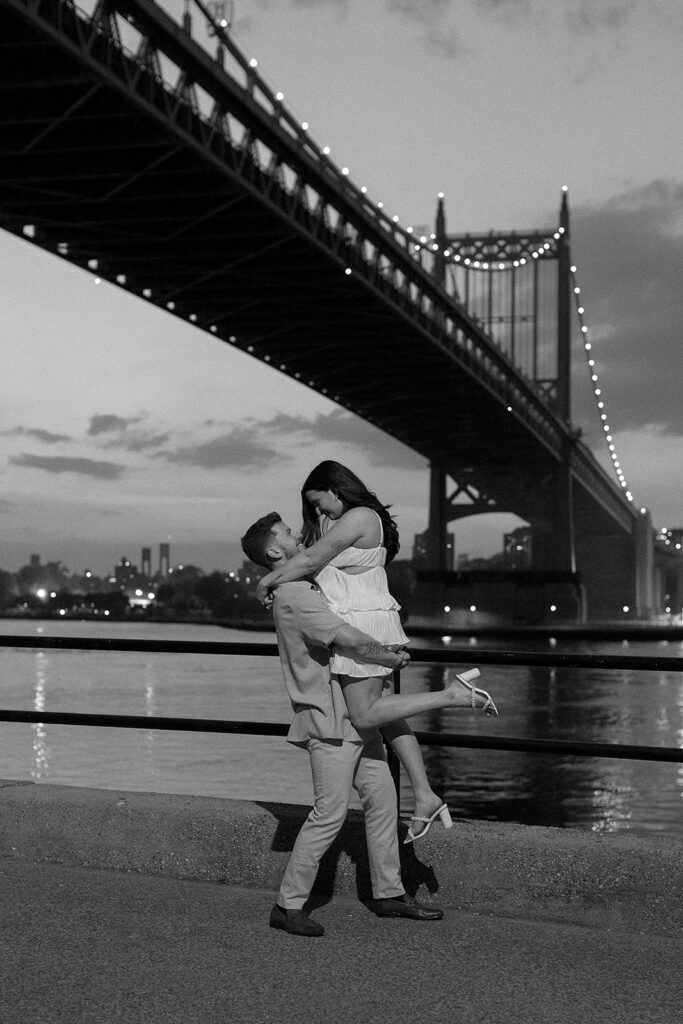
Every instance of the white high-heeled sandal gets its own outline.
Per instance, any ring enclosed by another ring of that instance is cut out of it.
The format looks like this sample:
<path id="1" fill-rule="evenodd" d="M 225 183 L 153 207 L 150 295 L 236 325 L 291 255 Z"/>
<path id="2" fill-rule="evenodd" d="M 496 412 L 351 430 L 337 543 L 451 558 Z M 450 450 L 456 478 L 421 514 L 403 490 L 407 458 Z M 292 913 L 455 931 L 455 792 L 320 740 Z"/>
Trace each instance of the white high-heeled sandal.
<path id="1" fill-rule="evenodd" d="M 471 691 L 471 707 L 476 710 L 476 697 L 480 696 L 485 698 L 485 703 L 480 709 L 487 715 L 498 715 L 498 711 L 494 701 L 490 694 L 485 690 L 477 688 L 470 684 L 467 680 L 479 677 L 480 673 L 479 669 L 473 668 L 460 674 L 456 674 L 456 679 Z"/>
<path id="2" fill-rule="evenodd" d="M 411 824 L 404 840 L 404 844 L 408 844 L 413 842 L 426 836 L 430 829 L 437 816 L 446 830 L 451 828 L 453 824 L 447 805 L 444 803 L 428 818 L 416 815 L 410 817 Z M 412 827 L 412 822 L 422 822 L 426 825 L 419 833 L 415 834 Z"/>

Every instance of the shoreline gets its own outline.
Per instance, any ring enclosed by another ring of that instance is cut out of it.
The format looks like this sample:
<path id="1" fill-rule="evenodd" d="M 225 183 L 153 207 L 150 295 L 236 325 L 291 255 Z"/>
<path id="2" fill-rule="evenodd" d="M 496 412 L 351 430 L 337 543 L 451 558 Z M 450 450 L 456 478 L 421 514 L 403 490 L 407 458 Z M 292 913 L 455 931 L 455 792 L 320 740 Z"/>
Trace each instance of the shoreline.
<path id="1" fill-rule="evenodd" d="M 402 623 L 406 631 L 413 636 L 433 638 L 453 637 L 502 638 L 570 639 L 621 640 L 683 640 L 683 624 L 640 623 L 598 622 L 583 624 L 559 623 L 555 625 L 512 625 L 451 627 L 446 625 L 412 622 L 408 619 Z M 207 626 L 251 632 L 275 633 L 272 622 L 239 618 L 234 620 L 214 619 L 132 617 L 110 617 L 103 619 L 93 616 L 24 615 L 20 616 L 0 614 L 0 620 L 7 622 L 94 622 L 163 625 L 188 625 Z"/>

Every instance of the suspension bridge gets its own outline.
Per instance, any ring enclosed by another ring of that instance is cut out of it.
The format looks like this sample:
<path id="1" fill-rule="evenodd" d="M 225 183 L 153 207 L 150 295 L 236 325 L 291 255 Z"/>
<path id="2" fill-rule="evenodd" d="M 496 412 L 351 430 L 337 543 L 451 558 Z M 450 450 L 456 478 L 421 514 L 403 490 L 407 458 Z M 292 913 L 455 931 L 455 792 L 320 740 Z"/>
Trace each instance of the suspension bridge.
<path id="1" fill-rule="evenodd" d="M 403 226 L 368 195 L 295 118 L 201 0 L 188 1 L 181 23 L 152 0 L 2 0 L 0 7 L 0 227 L 97 275 L 253 356 L 385 431 L 428 459 L 432 467 L 428 529 L 420 541 L 423 597 L 435 614 L 447 596 L 473 584 L 449 562 L 449 523 L 466 515 L 511 511 L 530 524 L 531 548 L 526 572 L 499 573 L 497 582 L 537 594 L 540 610 L 551 598 L 559 615 L 594 618 L 648 617 L 683 598 L 683 560 L 668 536 L 656 536 L 647 511 L 636 508 L 618 459 L 605 411 L 600 412 L 615 474 L 606 473 L 571 424 L 570 365 L 574 327 L 579 324 L 598 409 L 604 409 L 571 259 L 569 206 L 564 191 L 557 225 L 548 229 L 478 236 L 448 234 L 443 199 L 439 198 L 434 230 L 424 234 Z M 209 24 L 217 48 L 211 53 L 193 35 L 192 12 Z"/>

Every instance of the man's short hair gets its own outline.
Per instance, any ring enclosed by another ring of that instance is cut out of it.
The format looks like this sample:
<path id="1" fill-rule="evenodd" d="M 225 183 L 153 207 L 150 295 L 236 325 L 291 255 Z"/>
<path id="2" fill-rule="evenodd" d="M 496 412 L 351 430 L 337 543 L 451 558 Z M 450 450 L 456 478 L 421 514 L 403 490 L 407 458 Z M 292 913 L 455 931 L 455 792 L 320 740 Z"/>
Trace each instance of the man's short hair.
<path id="1" fill-rule="evenodd" d="M 278 512 L 272 512 L 256 520 L 248 529 L 241 539 L 242 550 L 251 561 L 267 569 L 272 567 L 267 555 L 267 549 L 273 541 L 273 527 L 283 520 Z"/>

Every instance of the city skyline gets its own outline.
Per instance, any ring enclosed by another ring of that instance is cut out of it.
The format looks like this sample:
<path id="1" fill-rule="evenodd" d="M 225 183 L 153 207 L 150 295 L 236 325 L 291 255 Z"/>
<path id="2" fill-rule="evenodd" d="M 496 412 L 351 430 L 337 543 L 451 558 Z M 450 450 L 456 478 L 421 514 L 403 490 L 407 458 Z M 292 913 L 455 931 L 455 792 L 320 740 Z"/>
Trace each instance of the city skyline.
<path id="1" fill-rule="evenodd" d="M 683 432 L 679 396 L 682 362 L 680 342 L 683 186 L 680 176 L 680 45 L 683 16 L 674 2 L 559 2 L 551 7 L 529 0 L 477 0 L 456 6 L 446 0 L 309 3 L 304 0 L 237 0 L 234 38 L 273 87 L 282 88 L 291 111 L 310 122 L 311 134 L 404 224 L 432 224 L 437 192 L 444 191 L 449 230 L 456 232 L 555 226 L 562 185 L 569 187 L 572 249 L 617 450 L 637 504 L 651 507 L 655 526 L 678 526 L 681 520 L 680 455 Z M 169 315 L 21 240 L 0 232 L 5 345 L 11 355 L 0 388 L 1 566 L 13 572 L 35 551 L 47 551 L 75 571 L 77 558 L 101 574 L 124 553 L 139 550 L 139 537 L 169 538 L 180 560 L 202 566 L 228 566 L 241 560 L 238 538 L 252 519 L 274 508 L 294 524 L 300 520 L 299 485 L 314 463 L 330 457 L 350 465 L 397 515 L 405 558 L 427 521 L 428 469 L 425 459 L 313 392 Z M 573 364 L 573 419 L 603 465 L 609 464 L 578 337 Z M 456 524 L 456 552 L 490 555 L 520 519 L 499 515 Z M 183 4 L 171 0 L 163 5 L 177 15 Z"/>

